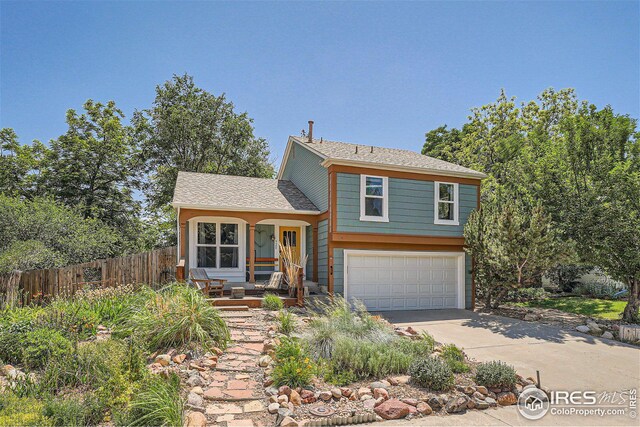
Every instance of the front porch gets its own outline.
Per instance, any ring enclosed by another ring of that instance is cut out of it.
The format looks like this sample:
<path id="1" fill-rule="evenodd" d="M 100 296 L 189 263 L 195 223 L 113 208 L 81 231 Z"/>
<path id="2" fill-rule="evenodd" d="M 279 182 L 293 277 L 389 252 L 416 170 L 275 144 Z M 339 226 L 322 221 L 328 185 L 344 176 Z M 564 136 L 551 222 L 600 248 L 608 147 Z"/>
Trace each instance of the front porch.
<path id="1" fill-rule="evenodd" d="M 310 295 L 326 294 L 326 287 L 318 285 L 318 219 L 317 215 L 301 214 L 286 214 L 269 212 L 220 211 L 196 209 L 179 209 L 179 261 L 177 275 L 179 279 L 189 280 L 189 271 L 193 268 L 205 269 L 208 278 L 223 281 L 223 296 L 211 300 L 215 306 L 240 306 L 259 307 L 262 301 L 261 292 L 255 288 L 267 283 L 273 273 L 284 270 L 280 253 L 280 245 L 287 243 L 300 261 L 302 268 L 297 287 L 302 281 L 305 296 Z M 302 304 L 301 297 L 290 296 L 283 291 L 282 298 L 286 306 Z M 245 297 L 241 299 L 231 298 L 231 288 L 244 288 Z"/>
<path id="2" fill-rule="evenodd" d="M 240 282 L 238 283 L 233 283 L 225 287 L 222 297 L 210 295 L 209 301 L 215 306 L 224 307 L 238 307 L 245 306 L 249 308 L 258 308 L 262 306 L 262 302 L 266 294 L 276 294 L 283 302 L 285 307 L 290 307 L 300 305 L 296 296 L 290 296 L 288 291 L 280 289 L 276 291 L 272 290 L 263 291 L 255 289 L 255 284 L 248 282 Z M 321 292 L 320 287 L 314 282 L 305 280 L 303 283 L 303 297 L 306 299 L 314 299 L 320 297 L 325 297 L 326 293 Z M 235 288 L 242 287 L 245 293 L 244 297 L 240 298 L 232 297 L 231 287 Z"/>

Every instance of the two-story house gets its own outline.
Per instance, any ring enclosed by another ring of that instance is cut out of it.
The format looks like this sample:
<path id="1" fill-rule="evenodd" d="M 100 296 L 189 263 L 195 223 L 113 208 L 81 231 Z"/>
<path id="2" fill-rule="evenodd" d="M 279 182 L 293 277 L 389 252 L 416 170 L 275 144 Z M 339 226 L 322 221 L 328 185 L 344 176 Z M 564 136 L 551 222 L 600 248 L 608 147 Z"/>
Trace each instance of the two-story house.
<path id="1" fill-rule="evenodd" d="M 341 294 L 350 299 L 359 299 L 372 311 L 451 308 L 471 308 L 475 304 L 471 258 L 464 252 L 463 227 L 469 215 L 480 204 L 480 181 L 486 175 L 473 170 L 407 150 L 314 139 L 310 122 L 309 137 L 290 136 L 276 179 L 265 179 L 197 173 L 179 173 L 172 205 L 177 209 L 179 245 L 178 254 L 186 269 L 203 266 L 210 276 L 243 283 L 248 287 L 278 267 L 278 241 L 288 240 L 301 255 L 309 257 L 303 271 L 307 279 L 317 283 L 329 293 Z"/>

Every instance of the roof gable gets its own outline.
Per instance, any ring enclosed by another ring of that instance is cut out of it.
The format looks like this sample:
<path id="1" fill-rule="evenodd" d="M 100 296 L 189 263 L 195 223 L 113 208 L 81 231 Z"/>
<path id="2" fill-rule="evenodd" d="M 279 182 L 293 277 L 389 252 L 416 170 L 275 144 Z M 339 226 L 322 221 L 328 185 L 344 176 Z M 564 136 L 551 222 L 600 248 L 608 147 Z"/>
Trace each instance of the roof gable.
<path id="1" fill-rule="evenodd" d="M 285 155 L 279 171 L 279 178 L 284 170 L 292 145 L 297 144 L 324 158 L 322 165 L 326 167 L 332 164 L 346 164 L 355 166 L 409 171 L 419 173 L 427 173 L 479 179 L 486 177 L 483 173 L 455 164 L 421 154 L 413 151 L 394 148 L 379 147 L 318 139 L 314 139 L 311 143 L 304 137 L 290 136 Z"/>

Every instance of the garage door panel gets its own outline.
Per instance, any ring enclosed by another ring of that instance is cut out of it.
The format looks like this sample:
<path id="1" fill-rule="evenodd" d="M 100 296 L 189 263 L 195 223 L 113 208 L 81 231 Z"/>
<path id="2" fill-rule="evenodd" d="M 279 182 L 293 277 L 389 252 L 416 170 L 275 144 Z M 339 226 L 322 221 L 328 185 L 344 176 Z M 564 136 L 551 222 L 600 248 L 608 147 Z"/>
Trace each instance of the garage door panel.
<path id="1" fill-rule="evenodd" d="M 458 259 L 456 255 L 447 256 L 422 254 L 416 255 L 403 255 L 399 254 L 379 255 L 355 255 L 347 257 L 347 291 L 349 298 L 361 300 L 369 310 L 377 311 L 445 308 L 456 308 L 458 299 L 457 268 Z"/>

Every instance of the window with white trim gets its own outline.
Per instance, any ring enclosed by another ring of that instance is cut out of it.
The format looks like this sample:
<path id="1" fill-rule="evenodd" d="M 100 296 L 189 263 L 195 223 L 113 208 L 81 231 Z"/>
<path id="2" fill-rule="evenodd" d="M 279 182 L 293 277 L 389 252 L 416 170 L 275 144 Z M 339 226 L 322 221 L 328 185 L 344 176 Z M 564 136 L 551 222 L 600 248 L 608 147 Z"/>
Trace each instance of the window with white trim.
<path id="1" fill-rule="evenodd" d="M 361 175 L 360 192 L 360 221 L 375 221 L 388 222 L 388 178 L 384 177 L 365 175 Z"/>
<path id="2" fill-rule="evenodd" d="M 239 264 L 239 224 L 235 223 L 223 223 L 197 222 L 196 248 L 197 258 L 197 267 L 223 269 L 238 268 Z"/>
<path id="3" fill-rule="evenodd" d="M 459 213 L 458 192 L 458 183 L 434 182 L 435 193 L 434 202 L 435 200 L 434 224 L 459 225 L 458 215 Z"/>

